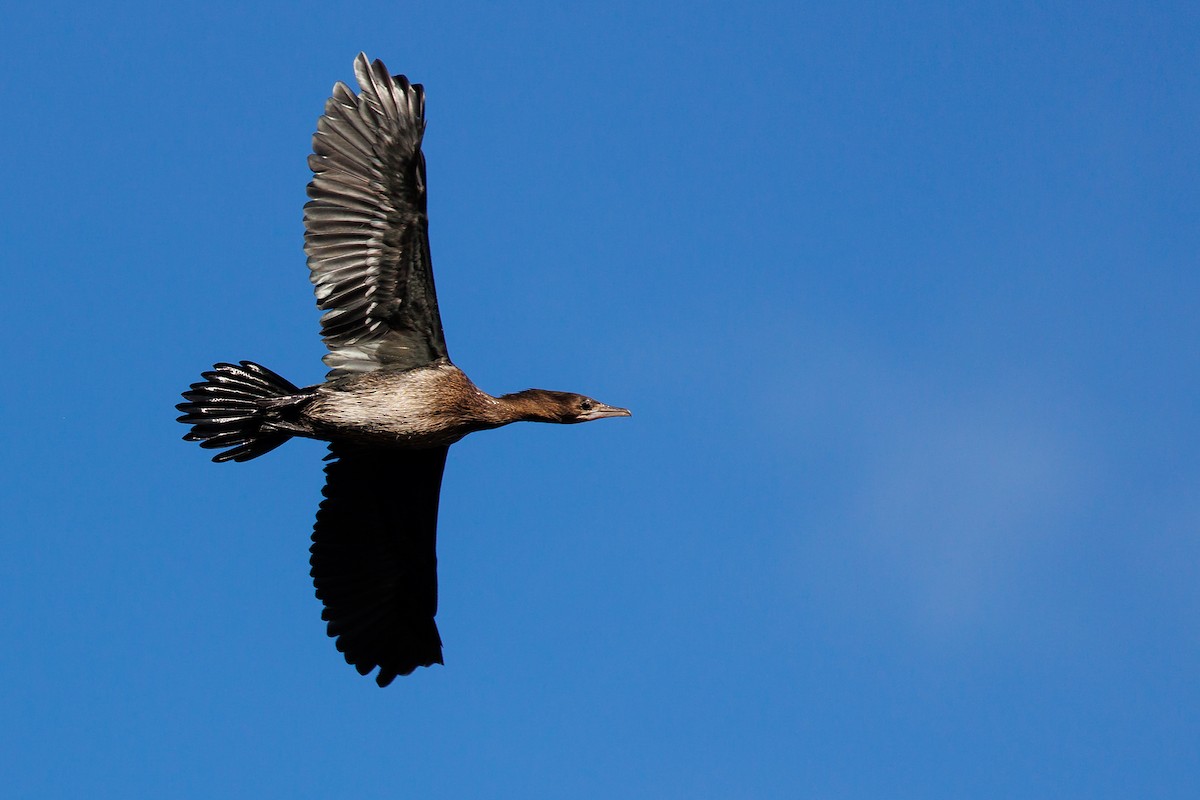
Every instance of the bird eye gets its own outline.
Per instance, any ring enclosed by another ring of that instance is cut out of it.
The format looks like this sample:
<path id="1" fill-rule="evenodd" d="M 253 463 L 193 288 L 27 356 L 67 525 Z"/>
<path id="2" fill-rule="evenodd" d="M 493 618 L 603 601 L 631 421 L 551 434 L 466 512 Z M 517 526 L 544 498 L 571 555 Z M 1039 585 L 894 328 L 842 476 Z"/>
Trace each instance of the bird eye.
<path id="1" fill-rule="evenodd" d="M 594 402 L 589 399 L 583 399 L 580 404 L 580 409 L 584 411 L 590 411 L 594 406 Z"/>

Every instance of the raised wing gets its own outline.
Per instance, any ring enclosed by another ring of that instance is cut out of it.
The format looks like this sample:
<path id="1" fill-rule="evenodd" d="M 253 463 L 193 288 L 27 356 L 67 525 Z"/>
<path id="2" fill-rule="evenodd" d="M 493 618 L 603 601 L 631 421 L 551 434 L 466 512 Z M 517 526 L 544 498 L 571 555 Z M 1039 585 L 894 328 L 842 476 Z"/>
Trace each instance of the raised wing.
<path id="1" fill-rule="evenodd" d="M 313 153 L 308 160 L 315 177 L 308 186 L 309 201 L 305 207 L 305 249 L 319 308 L 325 311 L 321 319 L 322 336 L 331 352 L 325 356 L 329 379 L 384 368 L 410 368 L 448 357 L 437 303 L 428 242 L 425 163 L 421 148 L 424 126 L 424 89 L 401 76 L 391 77 L 380 60 L 369 63 L 361 52 L 354 63 L 360 94 L 337 82 L 313 137 Z"/>
<path id="2" fill-rule="evenodd" d="M 317 596 L 325 605 L 322 618 L 328 622 L 327 630 L 348 662 L 364 675 L 379 666 L 376 682 L 385 687 L 398 675 L 407 675 L 418 667 L 442 662 L 441 640 L 434 619 L 437 608 L 436 533 L 439 494 L 447 448 L 424 450 L 370 450 L 332 444 L 326 472 L 327 482 L 313 533 L 310 565 Z"/>

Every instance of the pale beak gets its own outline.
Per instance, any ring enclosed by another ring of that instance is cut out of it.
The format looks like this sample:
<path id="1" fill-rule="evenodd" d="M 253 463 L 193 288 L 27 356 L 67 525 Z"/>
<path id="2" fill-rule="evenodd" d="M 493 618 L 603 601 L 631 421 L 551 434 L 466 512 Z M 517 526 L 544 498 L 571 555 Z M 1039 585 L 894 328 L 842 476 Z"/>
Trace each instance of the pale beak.
<path id="1" fill-rule="evenodd" d="M 599 404 L 590 410 L 579 415 L 578 421 L 582 422 L 609 417 L 626 417 L 631 416 L 631 412 L 627 409 Z"/>

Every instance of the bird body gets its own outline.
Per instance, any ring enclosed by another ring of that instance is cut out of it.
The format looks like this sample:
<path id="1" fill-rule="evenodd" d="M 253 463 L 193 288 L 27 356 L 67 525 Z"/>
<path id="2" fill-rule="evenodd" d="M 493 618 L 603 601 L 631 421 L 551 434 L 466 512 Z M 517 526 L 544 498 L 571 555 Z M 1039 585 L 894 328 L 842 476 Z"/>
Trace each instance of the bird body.
<path id="1" fill-rule="evenodd" d="M 501 425 L 498 400 L 479 389 L 463 372 L 447 360 L 440 360 L 431 365 L 403 370 L 380 371 L 348 376 L 317 387 L 312 400 L 303 410 L 303 418 L 316 438 L 360 441 L 366 445 L 386 441 L 397 447 L 416 448 L 450 445 L 472 432 Z"/>
<path id="2" fill-rule="evenodd" d="M 330 442 L 324 494 L 312 537 L 311 573 L 329 633 L 348 661 L 364 675 L 379 667 L 375 682 L 384 687 L 399 675 L 442 661 L 442 643 L 437 629 L 436 526 L 440 486 L 448 447 L 473 432 L 523 421 L 570 424 L 630 413 L 579 394 L 533 389 L 495 397 L 479 389 L 449 358 L 440 320 L 429 252 L 424 155 L 420 150 L 425 127 L 423 88 L 360 54 L 354 63 L 360 94 L 338 82 L 318 122 L 309 163 L 314 173 L 305 210 L 305 249 L 317 300 L 330 370 L 324 383 L 300 388 L 256 362 L 218 363 L 183 394 L 179 420 L 191 428 L 184 438 L 219 452 L 213 461 L 245 461 L 263 455 L 296 435 Z"/>

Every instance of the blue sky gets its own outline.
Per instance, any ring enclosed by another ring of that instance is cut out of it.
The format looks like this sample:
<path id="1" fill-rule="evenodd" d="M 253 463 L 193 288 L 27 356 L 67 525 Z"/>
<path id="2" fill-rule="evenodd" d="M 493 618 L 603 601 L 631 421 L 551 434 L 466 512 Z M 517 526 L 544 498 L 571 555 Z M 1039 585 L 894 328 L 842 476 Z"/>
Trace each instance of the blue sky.
<path id="1" fill-rule="evenodd" d="M 1200 790 L 1200 421 L 1200 270 L 1200 15 L 1193 4 L 738 4 L 315 4 L 47 4 L 8 11 L 0 38 L 6 104 L 4 224 L 9 282 L 0 617 L 0 786 L 9 797 L 731 797 L 780 798 L 1195 797 Z M 300 242 L 309 139 L 325 98 L 360 49 L 427 86 L 431 238 L 450 355 L 486 391 L 539 387 L 579 391 L 634 409 L 634 418 L 573 427 L 522 425 L 470 437 L 451 451 L 441 503 L 439 619 L 448 662 L 380 689 L 345 665 L 324 634 L 308 575 L 308 540 L 322 482 L 319 444 L 299 441 L 247 465 L 211 465 L 174 420 L 177 394 L 214 360 L 254 358 L 301 384 L 320 380 L 322 347 Z"/>

